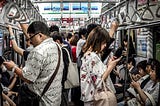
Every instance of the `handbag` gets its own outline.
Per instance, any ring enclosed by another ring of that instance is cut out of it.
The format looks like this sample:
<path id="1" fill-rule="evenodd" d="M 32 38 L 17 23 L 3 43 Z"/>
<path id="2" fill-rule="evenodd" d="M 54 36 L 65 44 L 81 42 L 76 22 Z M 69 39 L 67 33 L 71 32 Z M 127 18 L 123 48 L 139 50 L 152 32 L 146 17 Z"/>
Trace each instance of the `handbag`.
<path id="1" fill-rule="evenodd" d="M 73 63 L 71 60 L 70 54 L 69 53 L 67 49 L 65 47 L 64 50 L 66 50 L 69 60 L 69 64 L 68 68 L 67 79 L 64 84 L 65 89 L 67 89 L 77 87 L 79 86 L 79 75 L 77 65 L 77 63 Z"/>
<path id="2" fill-rule="evenodd" d="M 111 90 L 107 87 L 106 86 L 104 81 L 102 79 L 102 89 L 95 88 L 94 100 L 93 101 L 93 106 L 117 106 L 117 100 L 115 94 L 111 91 L 113 90 Z"/>
<path id="3" fill-rule="evenodd" d="M 60 60 L 61 54 L 60 49 L 57 44 L 58 50 L 58 52 L 59 56 L 57 65 L 55 71 L 44 88 L 41 95 L 40 96 L 32 91 L 28 88 L 27 84 L 23 84 L 19 87 L 18 92 L 18 96 L 14 99 L 16 100 L 14 100 L 17 105 L 18 106 L 39 106 L 39 102 L 41 101 L 41 97 L 43 96 L 50 86 L 54 79 L 58 71 L 60 64 Z"/>

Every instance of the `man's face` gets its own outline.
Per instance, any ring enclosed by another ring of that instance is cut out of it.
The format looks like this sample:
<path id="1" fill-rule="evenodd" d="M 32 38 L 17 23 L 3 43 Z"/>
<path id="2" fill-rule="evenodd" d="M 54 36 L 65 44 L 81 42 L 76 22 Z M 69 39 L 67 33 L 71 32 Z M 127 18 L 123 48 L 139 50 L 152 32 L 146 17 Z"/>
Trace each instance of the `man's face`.
<path id="1" fill-rule="evenodd" d="M 30 39 L 29 37 L 30 42 L 34 47 L 38 45 L 39 45 L 40 41 L 40 33 L 36 33 L 34 34 L 29 34 Z"/>

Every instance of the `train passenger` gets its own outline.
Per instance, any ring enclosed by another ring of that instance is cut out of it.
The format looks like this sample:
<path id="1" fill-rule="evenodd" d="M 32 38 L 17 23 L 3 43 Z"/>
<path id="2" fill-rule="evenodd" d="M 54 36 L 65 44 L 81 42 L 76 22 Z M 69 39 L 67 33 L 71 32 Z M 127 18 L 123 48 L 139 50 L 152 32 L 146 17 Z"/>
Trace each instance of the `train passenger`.
<path id="1" fill-rule="evenodd" d="M 141 86 L 140 82 L 132 80 L 131 85 L 137 92 L 138 95 L 135 95 L 135 98 L 129 99 L 127 102 L 128 106 L 137 106 L 141 105 L 150 106 L 154 106 L 158 105 L 160 97 L 159 99 L 160 92 L 159 94 L 160 90 L 159 91 L 160 87 L 160 70 L 159 72 L 160 68 L 160 62 L 155 59 L 151 62 L 151 68 L 152 70 L 150 72 L 150 79 L 152 80 L 148 81 L 148 83 L 143 87 L 145 88 L 141 88 Z M 124 106 L 125 104 L 125 102 L 122 102 L 118 103 L 118 106 Z"/>
<path id="2" fill-rule="evenodd" d="M 134 45 L 133 44 L 132 37 L 127 35 L 127 33 L 124 37 L 123 42 L 121 48 L 122 46 L 123 54 L 124 56 L 129 55 L 127 56 L 131 57 L 134 57 L 136 52 L 135 51 Z M 129 43 L 129 49 L 129 50 L 128 54 L 127 53 L 127 47 Z M 129 38 L 129 42 L 128 41 L 128 36 Z"/>
<path id="3" fill-rule="evenodd" d="M 78 58 L 79 55 L 81 51 L 82 47 L 84 44 L 86 40 L 85 37 L 87 30 L 86 28 L 80 28 L 79 31 L 79 41 L 77 42 L 77 46 L 76 57 Z"/>
<path id="4" fill-rule="evenodd" d="M 68 71 L 69 61 L 68 54 L 66 50 L 68 50 L 68 52 L 69 52 L 68 48 L 66 44 L 63 44 L 63 38 L 59 32 L 55 31 L 51 33 L 51 36 L 55 42 L 57 42 L 61 47 L 63 54 L 63 60 L 64 66 L 63 70 L 62 83 L 62 95 L 61 100 L 62 98 L 61 102 L 61 106 L 68 106 L 69 104 L 68 96 L 68 92 L 69 90 L 64 88 L 66 87 L 64 86 L 65 82 L 67 79 L 67 75 Z M 71 57 L 71 54 L 70 55 Z"/>
<path id="5" fill-rule="evenodd" d="M 135 59 L 133 58 L 135 57 L 129 57 L 128 60 L 127 67 L 124 67 L 124 69 L 119 71 L 119 78 L 120 78 L 117 84 L 114 84 L 116 89 L 116 93 L 118 94 L 123 93 L 124 85 L 125 87 L 126 86 L 127 90 L 130 86 L 130 84 L 131 80 L 130 75 L 132 76 L 132 74 L 137 73 L 137 71 L 135 67 L 136 63 Z M 127 81 L 126 85 L 125 84 L 125 79 L 126 81 L 125 77 L 125 73 L 126 71 L 124 70 L 127 70 L 129 74 L 128 75 L 127 79 L 126 83 Z"/>
<path id="6" fill-rule="evenodd" d="M 31 49 L 33 49 L 32 43 L 31 45 L 29 38 L 27 33 L 26 35 L 26 26 L 27 28 L 26 24 L 24 28 L 24 25 L 20 24 L 22 27 L 24 34 L 26 37 L 26 41 L 27 49 L 25 50 L 22 48 L 18 47 L 18 46 L 15 40 L 15 36 L 13 32 L 12 28 L 9 24 L 8 26 L 8 30 L 10 35 L 10 39 L 12 43 L 12 46 L 15 52 L 16 52 L 25 58 L 23 59 L 26 60 L 27 60 L 28 55 Z"/>
<path id="7" fill-rule="evenodd" d="M 95 89 L 94 85 L 96 85 L 97 86 L 99 82 L 103 80 L 107 80 L 108 77 L 113 68 L 115 67 L 117 63 L 120 59 L 121 58 L 119 58 L 115 60 L 110 60 L 110 61 L 107 65 L 107 66 L 102 63 L 100 56 L 102 55 L 100 54 L 105 47 L 109 45 L 106 45 L 107 41 L 111 40 L 110 39 L 109 33 L 104 29 L 100 27 L 96 27 L 90 32 L 86 41 L 85 46 L 84 44 L 82 51 L 83 49 L 84 54 L 82 58 L 82 65 L 80 70 L 81 86 L 81 100 L 84 101 L 84 106 L 92 106 L 93 102 L 93 95 L 95 91 Z"/>
<path id="8" fill-rule="evenodd" d="M 63 42 L 64 43 L 62 44 L 67 45 L 67 50 L 68 48 L 70 55 L 71 53 L 71 47 L 69 43 L 67 41 L 63 33 L 60 32 L 59 27 L 57 25 L 54 25 L 50 26 L 49 30 L 51 34 L 55 32 L 55 33 L 59 32 L 57 33 L 61 33 L 63 40 L 62 38 Z"/>
<path id="9" fill-rule="evenodd" d="M 30 38 L 29 38 L 34 47 L 32 51 L 29 54 L 24 68 L 22 69 L 21 69 L 12 61 L 4 62 L 4 64 L 8 70 L 12 70 L 15 73 L 22 79 L 26 82 L 28 83 L 30 90 L 31 90 L 40 96 L 46 84 L 47 83 L 54 72 L 58 63 L 58 59 L 59 55 L 58 50 L 58 45 L 54 42 L 52 38 L 50 38 L 50 33 L 48 27 L 45 23 L 38 21 L 34 21 L 36 22 L 31 23 L 28 28 L 27 31 L 29 35 Z M 61 55 L 60 62 L 60 66 L 56 75 L 55 78 L 50 86 L 50 87 L 46 93 L 41 97 L 40 106 L 60 106 L 61 100 L 61 84 L 63 68 L 63 60 Z"/>

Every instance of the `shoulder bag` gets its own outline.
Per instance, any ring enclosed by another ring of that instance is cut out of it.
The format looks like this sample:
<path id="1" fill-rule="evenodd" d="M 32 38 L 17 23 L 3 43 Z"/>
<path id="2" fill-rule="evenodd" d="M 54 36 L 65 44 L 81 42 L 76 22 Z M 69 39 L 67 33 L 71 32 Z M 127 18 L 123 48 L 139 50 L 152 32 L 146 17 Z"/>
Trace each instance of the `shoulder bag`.
<path id="1" fill-rule="evenodd" d="M 27 85 L 26 84 L 22 84 L 19 88 L 18 93 L 18 97 L 14 98 L 16 99 L 14 100 L 17 105 L 18 106 L 39 106 L 39 102 L 41 101 L 41 97 L 45 94 L 48 89 L 53 81 L 58 71 L 60 64 L 60 60 L 61 54 L 60 49 L 57 44 L 58 50 L 58 52 L 59 56 L 57 65 L 55 71 L 46 85 L 43 90 L 42 94 L 40 96 L 29 89 Z"/>
<path id="2" fill-rule="evenodd" d="M 95 88 L 94 100 L 93 103 L 94 105 L 92 106 L 117 106 L 117 100 L 115 95 L 113 91 L 112 93 L 112 90 L 111 90 L 106 86 L 104 81 L 102 79 L 102 89 Z"/>
<path id="3" fill-rule="evenodd" d="M 67 79 L 64 84 L 65 89 L 67 89 L 77 87 L 79 86 L 79 75 L 77 65 L 77 63 L 73 63 L 71 60 L 71 58 L 67 49 L 65 47 L 64 49 L 66 50 L 69 60 L 69 64 L 68 68 Z"/>

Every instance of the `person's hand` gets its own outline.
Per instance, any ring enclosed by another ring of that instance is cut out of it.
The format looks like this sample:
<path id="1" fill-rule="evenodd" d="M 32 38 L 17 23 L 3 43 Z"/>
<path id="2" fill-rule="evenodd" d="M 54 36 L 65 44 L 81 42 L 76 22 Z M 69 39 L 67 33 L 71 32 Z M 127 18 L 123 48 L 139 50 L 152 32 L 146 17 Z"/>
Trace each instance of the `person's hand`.
<path id="1" fill-rule="evenodd" d="M 122 57 L 120 57 L 116 59 L 113 57 L 108 61 L 107 67 L 108 65 L 108 68 L 112 70 L 114 67 L 115 69 L 115 67 L 119 61 L 120 61 Z"/>
<path id="2" fill-rule="evenodd" d="M 119 23 L 117 21 L 113 21 L 111 24 L 111 30 L 112 28 L 115 32 L 119 26 Z"/>
<path id="3" fill-rule="evenodd" d="M 139 89 L 140 87 L 140 83 L 138 82 L 132 81 L 131 84 L 132 87 L 136 89 Z"/>
<path id="4" fill-rule="evenodd" d="M 11 71 L 14 66 L 16 66 L 16 64 L 12 61 L 7 61 L 3 63 L 7 69 Z"/>

